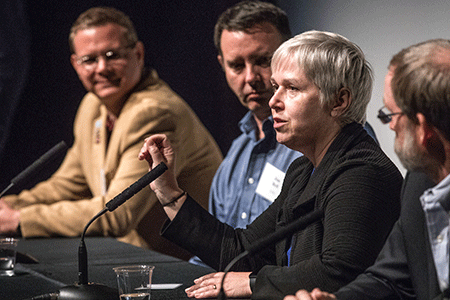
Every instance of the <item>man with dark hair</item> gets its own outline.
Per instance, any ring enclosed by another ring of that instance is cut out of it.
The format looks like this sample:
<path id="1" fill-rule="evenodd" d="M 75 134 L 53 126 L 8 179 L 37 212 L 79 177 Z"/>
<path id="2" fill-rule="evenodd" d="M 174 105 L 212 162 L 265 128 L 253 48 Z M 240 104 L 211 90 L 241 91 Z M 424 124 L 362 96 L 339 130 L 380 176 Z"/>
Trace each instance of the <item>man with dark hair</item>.
<path id="1" fill-rule="evenodd" d="M 287 296 L 284 300 L 309 299 L 416 299 L 420 300 L 441 299 L 449 299 L 449 222 L 450 200 L 450 118 L 450 40 L 436 39 L 413 45 L 396 54 L 391 61 L 385 80 L 384 105 L 388 112 L 380 109 L 378 118 L 396 132 L 395 143 L 395 150 L 403 165 L 410 171 L 405 183 L 401 214 L 379 256 L 376 262 L 351 283 L 343 287 L 333 295 L 316 289 L 309 293 L 304 290 L 297 291 L 296 296 Z M 420 197 L 414 196 L 414 189 L 422 190 L 427 187 L 429 180 L 436 186 L 426 189 Z M 422 174 L 426 174 L 429 179 L 424 179 Z"/>
<path id="2" fill-rule="evenodd" d="M 244 107 L 250 110 L 239 123 L 242 134 L 234 140 L 223 162 L 216 173 L 210 192 L 210 212 L 220 220 L 234 227 L 243 228 L 257 217 L 273 202 L 280 192 L 285 172 L 292 161 L 302 154 L 277 143 L 270 107 L 268 103 L 273 94 L 270 78 L 272 73 L 270 69 L 270 61 L 275 50 L 286 40 L 291 37 L 291 33 L 287 16 L 281 9 L 267 2 L 255 1 L 243 1 L 228 9 L 219 17 L 215 27 L 214 42 L 218 52 L 218 60 L 224 72 L 229 86 Z"/>
<path id="3" fill-rule="evenodd" d="M 97 7 L 88 10 L 80 15 L 71 28 L 69 42 L 72 53 L 71 62 L 81 81 L 88 92 L 83 99 L 78 110 L 74 125 L 75 140 L 58 171 L 49 179 L 28 191 L 24 191 L 17 195 L 10 195 L 0 199 L 0 234 L 21 235 L 25 237 L 44 236 L 79 236 L 90 219 L 105 207 L 106 203 L 148 172 L 147 164 L 136 160 L 143 139 L 155 133 L 166 133 L 181 154 L 175 172 L 178 180 L 191 194 L 196 194 L 203 207 L 207 208 L 208 190 L 195 188 L 198 184 L 208 189 L 222 158 L 220 150 L 212 137 L 190 107 L 159 78 L 155 70 L 144 68 L 144 44 L 139 41 L 131 20 L 123 12 L 107 7 Z M 153 192 L 147 188 L 138 193 L 116 210 L 103 216 L 89 227 L 87 234 L 119 237 L 121 241 L 165 252 L 171 249 L 161 247 L 166 242 L 159 235 L 156 218 L 162 211 Z M 173 251 L 168 253 L 174 255 L 181 254 Z"/>
<path id="4" fill-rule="evenodd" d="M 237 228 L 244 228 L 265 210 L 279 194 L 286 170 L 292 161 L 302 154 L 277 143 L 270 109 L 268 103 L 272 95 L 270 62 L 273 53 L 283 42 L 291 37 L 288 19 L 284 11 L 270 3 L 258 1 L 243 1 L 229 8 L 219 16 L 214 29 L 214 43 L 218 52 L 218 60 L 225 74 L 228 85 L 248 112 L 239 123 L 242 134 L 234 140 L 215 176 L 210 190 L 209 207 L 210 213 L 223 222 Z M 203 263 L 195 256 L 190 262 L 196 264 Z"/>
<path id="5" fill-rule="evenodd" d="M 280 192 L 285 173 L 290 163 L 303 154 L 277 142 L 270 108 L 268 103 L 273 94 L 270 78 L 272 74 L 270 64 L 273 53 L 282 43 L 291 37 L 288 18 L 284 11 L 270 3 L 259 1 L 243 1 L 231 7 L 221 14 L 215 26 L 214 42 L 218 52 L 218 60 L 225 74 L 228 84 L 239 100 L 249 111 L 239 123 L 242 134 L 234 140 L 212 183 L 209 203 L 210 213 L 223 222 L 237 228 L 244 228 L 263 212 L 273 202 Z M 371 135 L 376 138 L 372 130 Z"/>
<path id="6" fill-rule="evenodd" d="M 267 2 L 255 1 L 243 1 L 231 7 L 221 14 L 216 23 L 214 31 L 214 44 L 220 55 L 222 55 L 221 42 L 221 38 L 223 30 L 232 31 L 239 31 L 244 32 L 254 27 L 255 25 L 263 23 L 268 23 L 275 27 L 280 35 L 282 40 L 284 41 L 290 38 L 292 34 L 289 26 L 289 22 L 286 13 L 281 9 Z"/>

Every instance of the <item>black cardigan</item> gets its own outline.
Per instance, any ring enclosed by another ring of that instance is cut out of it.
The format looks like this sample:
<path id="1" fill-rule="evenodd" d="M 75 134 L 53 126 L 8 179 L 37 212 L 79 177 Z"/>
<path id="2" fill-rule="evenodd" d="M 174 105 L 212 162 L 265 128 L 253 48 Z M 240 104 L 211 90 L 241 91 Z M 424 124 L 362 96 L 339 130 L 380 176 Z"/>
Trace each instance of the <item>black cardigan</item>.
<path id="1" fill-rule="evenodd" d="M 285 295 L 294 293 L 301 288 L 310 290 L 316 287 L 332 292 L 351 281 L 373 263 L 400 212 L 400 194 L 402 179 L 400 172 L 363 128 L 360 124 L 353 123 L 344 127 L 331 145 L 318 167 L 314 170 L 311 162 L 305 157 L 301 157 L 294 161 L 287 171 L 282 190 L 275 202 L 245 229 L 235 229 L 218 221 L 198 205 L 189 196 L 173 221 L 165 223 L 162 230 L 164 236 L 198 256 L 206 263 L 217 270 L 223 270 L 230 261 L 257 240 L 264 237 L 316 208 L 324 209 L 324 217 L 322 221 L 294 234 L 291 264 L 288 268 L 286 252 L 290 245 L 291 239 L 286 239 L 271 247 L 236 264 L 233 271 L 259 271 L 252 297 L 254 299 L 280 299 Z"/>

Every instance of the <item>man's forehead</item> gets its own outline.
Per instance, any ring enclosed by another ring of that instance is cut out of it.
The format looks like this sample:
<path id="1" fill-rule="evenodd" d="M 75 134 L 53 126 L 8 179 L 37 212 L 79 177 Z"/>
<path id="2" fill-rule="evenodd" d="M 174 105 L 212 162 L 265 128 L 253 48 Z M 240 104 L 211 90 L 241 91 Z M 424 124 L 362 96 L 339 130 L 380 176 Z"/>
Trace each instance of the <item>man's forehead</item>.
<path id="1" fill-rule="evenodd" d="M 262 23 L 257 23 L 250 27 L 246 28 L 240 31 L 246 32 L 248 34 L 254 34 L 260 32 L 270 33 L 279 34 L 281 37 L 281 34 L 278 30 L 272 23 L 268 22 L 260 22 Z"/>
<path id="2" fill-rule="evenodd" d="M 122 38 L 125 34 L 126 33 L 126 29 L 118 24 L 114 23 L 104 23 L 106 24 L 87 26 L 88 27 L 83 27 L 77 30 L 74 34 L 74 39 L 75 39 L 81 35 L 86 36 L 94 36 L 99 34 L 106 35 L 106 37 L 110 38 L 114 36 L 118 36 Z"/>
<path id="3" fill-rule="evenodd" d="M 276 29 L 272 31 L 270 30 L 223 30 L 221 37 L 221 43 L 225 42 L 231 38 L 240 39 L 246 39 L 253 40 L 262 37 L 266 37 L 266 38 L 270 37 L 270 40 L 266 40 L 266 43 L 276 43 L 277 48 L 282 42 L 282 36 Z"/>
<path id="4" fill-rule="evenodd" d="M 81 29 L 76 32 L 73 40 L 73 44 L 75 52 L 77 52 L 80 50 L 86 50 L 91 47 L 97 48 L 98 47 L 104 46 L 108 48 L 121 46 L 121 44 L 125 43 L 125 29 L 117 24 L 110 23 L 100 26 L 95 26 Z"/>
<path id="5" fill-rule="evenodd" d="M 280 36 L 275 35 L 275 33 L 258 32 L 252 34 L 242 31 L 224 31 L 221 38 L 221 46 L 222 54 L 225 58 L 229 57 L 246 56 L 271 56 L 279 46 L 282 41 Z"/>

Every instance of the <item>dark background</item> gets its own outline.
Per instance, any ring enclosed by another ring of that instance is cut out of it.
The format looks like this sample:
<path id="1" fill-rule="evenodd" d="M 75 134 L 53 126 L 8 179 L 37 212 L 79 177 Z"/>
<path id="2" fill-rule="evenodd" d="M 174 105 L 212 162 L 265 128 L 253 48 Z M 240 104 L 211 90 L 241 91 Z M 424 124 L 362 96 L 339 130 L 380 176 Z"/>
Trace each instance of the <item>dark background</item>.
<path id="1" fill-rule="evenodd" d="M 9 137 L 4 150 L 0 155 L 0 190 L 4 189 L 14 177 L 53 146 L 63 139 L 70 146 L 73 141 L 72 127 L 76 111 L 85 91 L 69 61 L 68 33 L 72 24 L 80 13 L 93 6 L 113 6 L 129 15 L 146 49 L 146 64 L 156 69 L 161 77 L 180 95 L 189 103 L 216 140 L 225 155 L 232 140 L 239 135 L 238 122 L 246 112 L 227 85 L 222 71 L 217 61 L 217 52 L 213 43 L 213 28 L 218 17 L 225 9 L 240 1 L 226 0 L 188 0 L 100 1 L 61 1 L 28 1 L 26 5 L 31 37 L 30 57 L 31 61 L 26 84 L 15 114 Z M 61 157 L 21 188 L 28 188 L 52 174 L 61 161 Z M 18 190 L 11 189 L 10 193 Z"/>

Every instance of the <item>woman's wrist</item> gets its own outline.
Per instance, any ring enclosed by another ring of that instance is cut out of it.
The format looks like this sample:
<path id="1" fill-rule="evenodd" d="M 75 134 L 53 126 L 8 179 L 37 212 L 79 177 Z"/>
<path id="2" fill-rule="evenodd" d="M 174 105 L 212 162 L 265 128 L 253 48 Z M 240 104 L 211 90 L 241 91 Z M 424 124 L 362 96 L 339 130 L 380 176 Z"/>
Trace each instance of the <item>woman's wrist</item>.
<path id="1" fill-rule="evenodd" d="M 162 205 L 163 207 L 172 206 L 176 204 L 178 200 L 180 200 L 183 196 L 187 195 L 187 192 L 183 191 L 180 194 L 174 197 L 170 200 L 168 202 L 162 203 Z"/>

